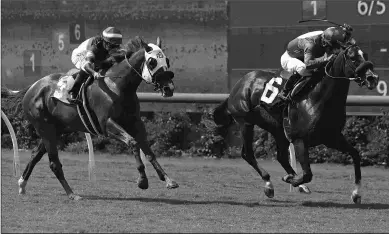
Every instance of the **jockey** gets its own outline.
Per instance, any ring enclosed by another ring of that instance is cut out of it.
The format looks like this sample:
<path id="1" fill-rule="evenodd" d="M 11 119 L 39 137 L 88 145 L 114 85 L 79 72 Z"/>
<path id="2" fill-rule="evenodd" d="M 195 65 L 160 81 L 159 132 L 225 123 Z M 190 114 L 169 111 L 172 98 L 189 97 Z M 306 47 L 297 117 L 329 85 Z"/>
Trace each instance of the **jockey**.
<path id="1" fill-rule="evenodd" d="M 80 102 L 80 100 L 76 98 L 77 92 L 84 81 L 91 75 L 95 79 L 101 78 L 100 73 L 96 72 L 110 55 L 111 52 L 119 49 L 122 43 L 122 36 L 121 31 L 113 27 L 108 27 L 103 31 L 101 35 L 89 38 L 73 50 L 71 58 L 72 63 L 74 64 L 76 68 L 80 69 L 80 71 L 75 79 L 74 85 L 70 91 L 69 90 L 70 98 L 67 99 L 72 103 Z"/>
<path id="2" fill-rule="evenodd" d="M 330 27 L 323 31 L 315 31 L 304 34 L 290 41 L 285 52 L 281 57 L 281 65 L 283 69 L 292 74 L 285 85 L 284 90 L 277 95 L 284 100 L 288 99 L 289 93 L 293 87 L 295 82 L 304 76 L 311 76 L 311 70 L 318 68 L 325 64 L 333 58 L 334 54 L 339 53 L 341 48 L 345 47 L 347 43 L 355 44 L 355 40 L 351 38 L 352 29 L 350 25 L 345 24 L 341 28 L 335 27 Z"/>

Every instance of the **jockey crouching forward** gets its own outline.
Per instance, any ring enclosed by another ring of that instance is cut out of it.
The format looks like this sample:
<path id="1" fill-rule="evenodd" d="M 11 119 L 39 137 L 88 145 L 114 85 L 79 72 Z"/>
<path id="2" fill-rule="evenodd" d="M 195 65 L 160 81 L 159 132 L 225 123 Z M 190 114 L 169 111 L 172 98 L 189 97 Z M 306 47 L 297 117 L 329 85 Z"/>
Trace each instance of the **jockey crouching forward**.
<path id="1" fill-rule="evenodd" d="M 102 68 L 103 63 L 110 63 L 109 66 L 113 64 L 114 60 L 105 60 L 110 57 L 110 53 L 119 49 L 122 43 L 122 36 L 121 31 L 113 27 L 108 27 L 103 31 L 101 36 L 96 36 L 88 39 L 79 45 L 72 53 L 71 59 L 76 68 L 80 69 L 80 71 L 75 79 L 74 84 L 72 88 L 69 92 L 71 98 L 68 98 L 69 102 L 74 103 L 78 103 L 82 101 L 76 97 L 79 89 L 84 81 L 91 75 L 95 79 L 103 77 L 97 72 L 98 68 Z"/>
<path id="2" fill-rule="evenodd" d="M 341 48 L 345 47 L 347 43 L 355 43 L 355 39 L 351 39 L 351 34 L 352 28 L 346 24 L 342 28 L 332 27 L 328 28 L 324 31 L 315 31 L 304 34 L 290 41 L 285 52 L 281 57 L 281 67 L 288 72 L 293 74 L 288 80 L 282 92 L 280 92 L 278 96 L 284 100 L 286 100 L 290 98 L 289 92 L 291 91 L 295 83 L 303 76 L 312 76 L 312 70 L 320 67 L 325 64 L 333 58 L 334 58 L 334 54 L 338 54 Z"/>

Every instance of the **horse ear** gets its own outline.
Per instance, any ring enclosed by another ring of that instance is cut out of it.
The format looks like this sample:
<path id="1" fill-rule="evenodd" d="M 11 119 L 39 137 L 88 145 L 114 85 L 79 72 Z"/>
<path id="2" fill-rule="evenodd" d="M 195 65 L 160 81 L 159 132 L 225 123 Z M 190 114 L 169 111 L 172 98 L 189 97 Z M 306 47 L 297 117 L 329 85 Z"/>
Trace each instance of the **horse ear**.
<path id="1" fill-rule="evenodd" d="M 162 42 L 162 39 L 161 41 L 160 37 L 157 37 L 157 43 L 156 44 L 160 49 L 162 45 L 161 46 Z"/>
<path id="2" fill-rule="evenodd" d="M 142 40 L 141 44 L 142 42 L 142 47 L 145 48 L 146 52 L 149 52 L 153 50 L 152 47 L 150 47 L 147 43 Z"/>

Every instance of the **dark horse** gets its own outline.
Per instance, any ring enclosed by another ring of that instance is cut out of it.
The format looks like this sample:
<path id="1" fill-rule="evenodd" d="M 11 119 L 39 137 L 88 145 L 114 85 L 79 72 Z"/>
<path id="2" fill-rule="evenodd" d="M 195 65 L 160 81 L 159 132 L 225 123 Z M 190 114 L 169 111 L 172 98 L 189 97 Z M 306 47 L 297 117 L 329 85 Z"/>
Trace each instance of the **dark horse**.
<path id="1" fill-rule="evenodd" d="M 141 149 L 156 171 L 160 179 L 166 182 L 167 188 L 177 188 L 178 184 L 167 175 L 157 160 L 155 155 L 150 149 L 144 124 L 140 117 L 140 106 L 136 91 L 138 87 L 143 80 L 153 85 L 156 90 L 161 92 L 164 97 L 173 96 L 174 86 L 172 80 L 174 76 L 173 72 L 167 70 L 168 66 L 168 60 L 161 49 L 161 40 L 157 38 L 157 44 L 148 44 L 138 36 L 129 41 L 124 52 L 126 56 L 109 68 L 105 74 L 105 78 L 94 81 L 87 89 L 87 99 L 93 112 L 97 118 L 97 124 L 103 136 L 115 138 L 129 145 L 131 138 L 135 139 L 137 149 L 135 155 L 137 166 L 139 172 L 138 187 L 142 189 L 148 189 L 148 181 L 145 171 L 145 167 L 141 159 L 139 150 Z M 20 194 L 24 194 L 26 185 L 35 165 L 40 161 L 43 156 L 47 151 L 51 169 L 65 190 L 69 198 L 77 200 L 81 197 L 73 193 L 64 176 L 61 163 L 58 156 L 57 141 L 61 134 L 72 132 L 88 132 L 78 114 L 76 107 L 51 98 L 63 73 L 55 73 L 42 78 L 16 95 L 24 95 L 21 104 L 26 118 L 34 127 L 41 140 L 39 144 L 32 152 L 31 158 L 18 182 Z M 149 67 L 149 59 L 153 60 L 154 65 Z M 156 71 L 151 72 L 155 67 Z"/>
<path id="2" fill-rule="evenodd" d="M 360 203 L 361 199 L 359 192 L 361 181 L 360 156 L 358 151 L 349 144 L 341 132 L 344 126 L 346 117 L 345 111 L 346 107 L 346 101 L 349 89 L 350 80 L 356 81 L 360 86 L 365 85 L 371 90 L 377 86 L 379 77 L 373 71 L 373 63 L 366 60 L 364 54 L 357 45 L 351 45 L 341 51 L 335 59 L 330 62 L 323 68 L 319 69 L 311 79 L 316 80 L 309 92 L 304 92 L 297 96 L 293 102 L 289 103 L 287 111 L 285 111 L 285 105 L 275 105 L 271 107 L 261 100 L 265 88 L 273 90 L 272 97 L 277 95 L 277 87 L 273 83 L 275 78 L 278 84 L 282 84 L 282 78 L 277 78 L 276 73 L 261 71 L 254 71 L 247 74 L 237 82 L 232 89 L 228 98 L 214 109 L 213 116 L 215 123 L 222 129 L 227 127 L 236 121 L 240 127 L 243 143 L 241 155 L 259 174 L 266 183 L 265 194 L 269 197 L 274 197 L 274 190 L 269 173 L 258 164 L 254 156 L 252 146 L 254 125 L 256 125 L 272 134 L 276 141 L 277 153 L 277 160 L 288 174 L 281 179 L 295 187 L 311 181 L 313 175 L 310 166 L 308 148 L 323 144 L 331 148 L 350 154 L 353 159 L 355 174 L 355 183 L 356 187 L 352 194 L 352 198 L 355 203 Z M 294 147 L 297 160 L 299 161 L 303 171 L 302 175 L 298 176 L 291 166 L 288 159 L 288 148 L 291 142 Z"/>

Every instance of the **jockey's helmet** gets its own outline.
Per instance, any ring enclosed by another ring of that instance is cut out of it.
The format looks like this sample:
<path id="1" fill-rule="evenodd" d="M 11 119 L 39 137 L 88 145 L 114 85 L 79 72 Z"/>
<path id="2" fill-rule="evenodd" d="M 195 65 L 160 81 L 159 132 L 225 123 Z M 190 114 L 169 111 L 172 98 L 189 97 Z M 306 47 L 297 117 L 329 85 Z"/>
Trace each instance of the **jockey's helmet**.
<path id="1" fill-rule="evenodd" d="M 323 46 L 337 47 L 342 46 L 340 47 L 344 47 L 347 41 L 346 35 L 345 31 L 339 28 L 333 27 L 329 27 L 323 32 L 322 37 Z"/>
<path id="2" fill-rule="evenodd" d="M 118 46 L 122 44 L 122 35 L 120 30 L 114 27 L 109 27 L 105 29 L 102 34 L 104 40 L 109 43 L 113 45 L 114 45 Z"/>

